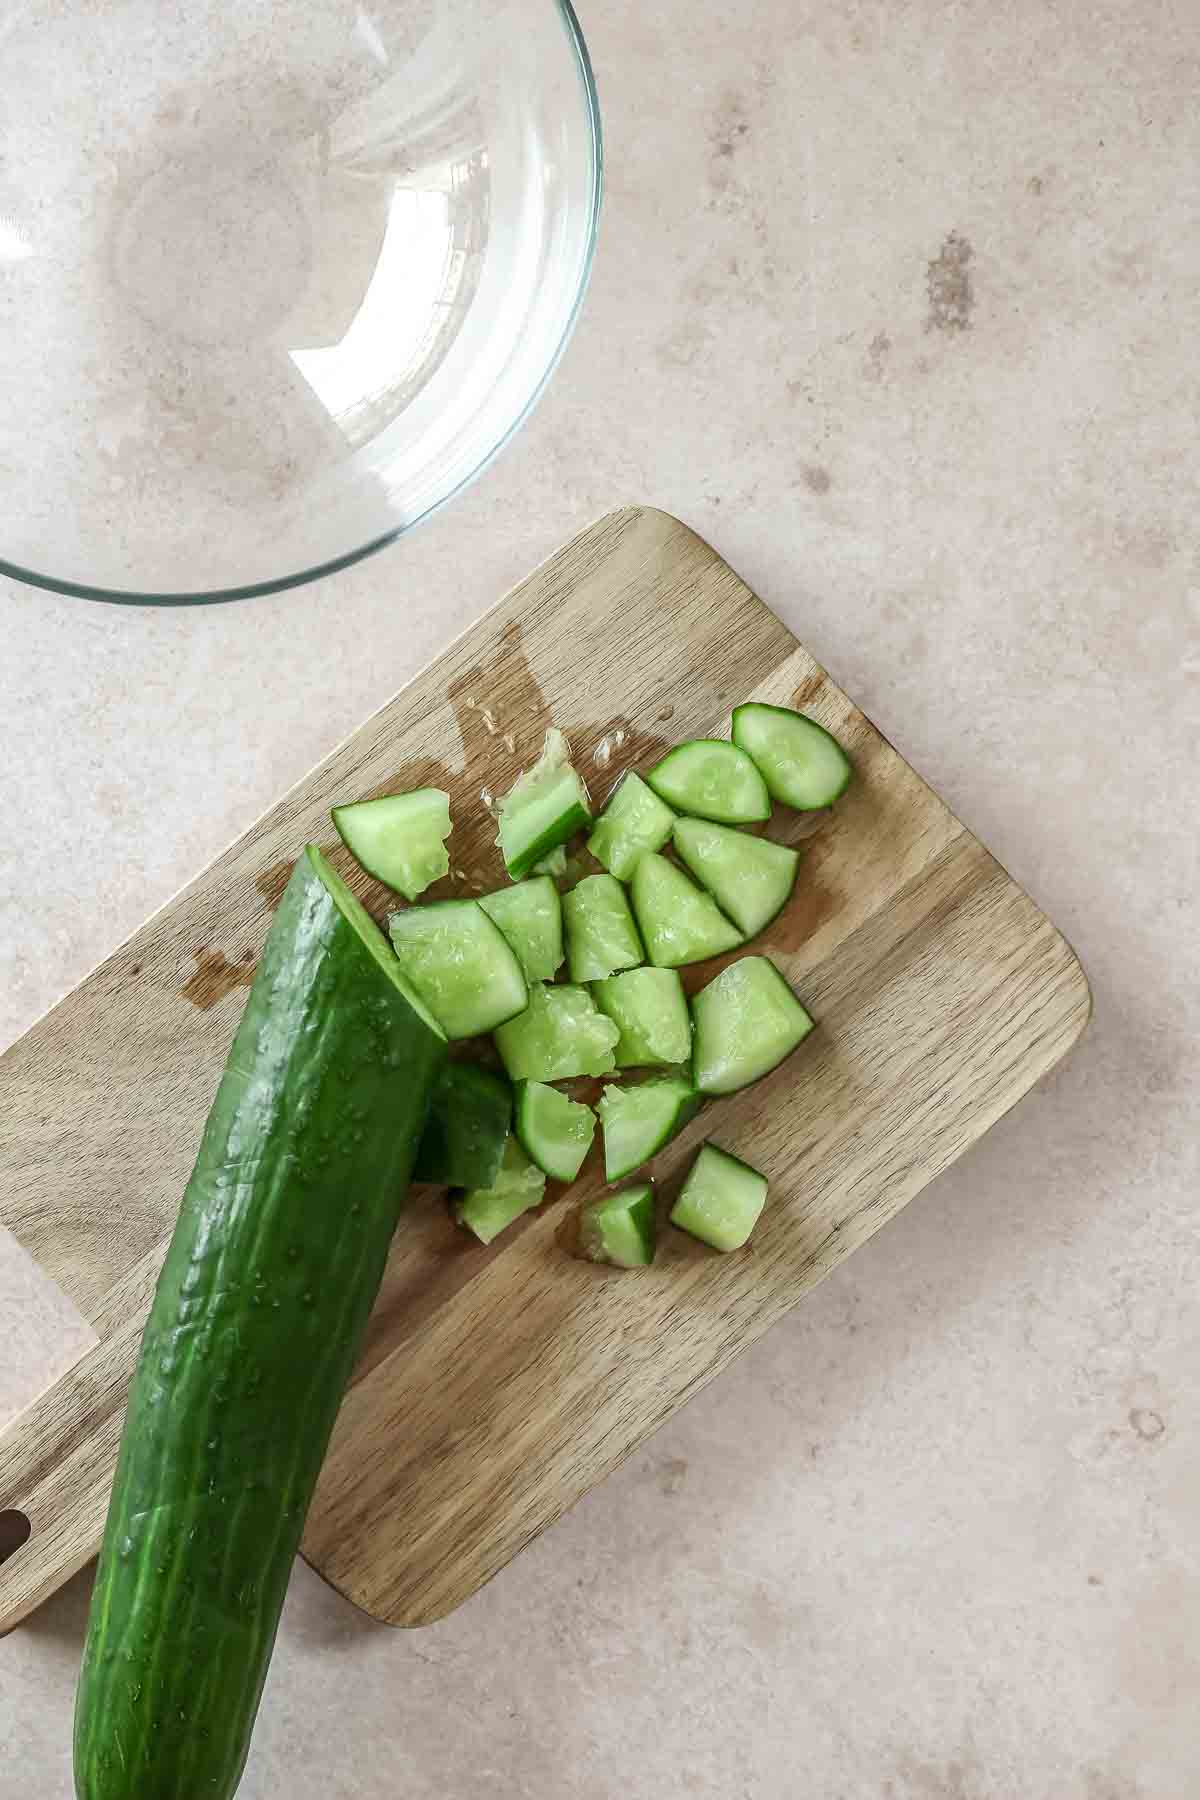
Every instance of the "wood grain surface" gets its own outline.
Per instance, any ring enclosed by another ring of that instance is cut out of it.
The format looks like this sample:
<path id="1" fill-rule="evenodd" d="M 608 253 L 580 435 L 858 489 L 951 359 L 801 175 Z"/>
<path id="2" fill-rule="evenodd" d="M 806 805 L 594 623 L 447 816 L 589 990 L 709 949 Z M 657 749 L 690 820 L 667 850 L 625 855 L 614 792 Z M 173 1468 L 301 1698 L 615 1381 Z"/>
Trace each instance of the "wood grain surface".
<path id="1" fill-rule="evenodd" d="M 485 1249 L 452 1226 L 443 1193 L 414 1188 L 308 1523 L 303 1551 L 318 1570 L 361 1608 L 394 1624 L 431 1622 L 472 1593 L 970 1145 L 1067 1051 L 1087 1021 L 1091 997 L 1076 958 L 1053 926 L 711 548 L 675 519 L 635 507 L 598 521 L 535 573 L 335 752 L 0 1059 L 0 1218 L 94 1326 L 99 1343 L 0 1436 L 0 1507 L 26 1514 L 32 1534 L 0 1567 L 0 1630 L 9 1629 L 96 1553 L 142 1321 L 244 994 L 293 859 L 306 839 L 321 842 L 378 914 L 390 901 L 331 841 L 330 804 L 429 781 L 449 787 L 456 820 L 446 892 L 475 892 L 503 881 L 483 796 L 503 790 L 538 751 L 548 722 L 563 727 L 599 801 L 621 767 L 645 767 L 665 743 L 726 732 L 731 705 L 752 698 L 802 707 L 838 734 L 854 758 L 857 779 L 833 813 L 813 821 L 779 811 L 770 834 L 806 844 L 794 900 L 761 938 L 820 1026 L 772 1078 L 708 1109 L 655 1163 L 664 1212 L 684 1164 L 706 1136 L 748 1157 L 771 1177 L 769 1206 L 748 1248 L 724 1258 L 669 1230 L 651 1271 L 602 1271 L 569 1255 L 577 1199 L 600 1186 L 595 1152 L 569 1197 L 552 1185 L 547 1205 Z M 686 972 L 693 989 L 720 963 Z"/>

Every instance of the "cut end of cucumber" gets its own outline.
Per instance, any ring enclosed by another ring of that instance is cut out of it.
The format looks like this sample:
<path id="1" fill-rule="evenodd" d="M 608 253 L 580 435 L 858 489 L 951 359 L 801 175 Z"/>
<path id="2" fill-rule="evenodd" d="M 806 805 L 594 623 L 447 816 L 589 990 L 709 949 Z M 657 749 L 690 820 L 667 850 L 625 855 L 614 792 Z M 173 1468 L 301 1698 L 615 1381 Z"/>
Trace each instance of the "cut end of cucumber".
<path id="1" fill-rule="evenodd" d="M 675 969 L 645 968 L 631 970 L 594 983 L 593 992 L 598 1006 L 618 1025 L 621 1034 L 615 1050 L 616 1067 L 673 1067 L 687 1062 L 691 1055 L 691 1018 L 681 979 Z"/>
<path id="2" fill-rule="evenodd" d="M 640 858 L 633 877 L 631 892 L 636 918 L 650 963 L 660 968 L 675 968 L 716 956 L 739 946 L 744 941 L 741 932 L 720 910 L 711 896 L 699 890 L 679 868 L 658 853 L 648 853 Z"/>
<path id="3" fill-rule="evenodd" d="M 317 846 L 310 844 L 305 848 L 305 863 L 323 885 L 333 902 L 387 977 L 402 994 L 423 1022 L 441 1038 L 446 1037 L 442 1027 L 413 985 L 406 979 L 400 964 L 379 927 L 339 874 L 332 867 Z"/>
<path id="4" fill-rule="evenodd" d="M 641 855 L 660 850 L 670 837 L 676 814 L 637 774 L 627 773 L 611 795 L 587 842 L 588 851 L 611 875 L 622 881 L 630 881 Z"/>
<path id="5" fill-rule="evenodd" d="M 730 1252 L 742 1248 L 751 1236 L 766 1201 L 768 1180 L 746 1163 L 708 1142 L 700 1150 L 670 1214 L 671 1223 L 719 1251 Z"/>
<path id="6" fill-rule="evenodd" d="M 674 829 L 674 843 L 678 856 L 747 939 L 757 934 L 782 910 L 792 891 L 799 859 L 797 850 L 708 820 L 680 819 Z"/>
<path id="7" fill-rule="evenodd" d="M 750 956 L 729 965 L 693 999 L 694 1047 L 694 1080 L 703 1094 L 715 1096 L 734 1092 L 763 1077 L 783 1061 L 813 1029 L 814 1022 L 777 969 L 767 958 Z"/>
<path id="8" fill-rule="evenodd" d="M 439 1021 L 448 1038 L 457 1039 L 485 1033 L 524 1010 L 528 1000 L 528 988 L 520 963 L 505 937 L 477 900 L 434 902 L 397 912 L 389 918 L 389 932 L 401 969 Z"/>
<path id="9" fill-rule="evenodd" d="M 570 762 L 570 746 L 560 730 L 548 730 L 539 762 L 523 774 L 499 805 L 499 828 L 497 840 L 510 876 L 517 880 L 592 820 L 586 784 Z"/>
<path id="10" fill-rule="evenodd" d="M 491 1187 L 468 1190 L 461 1197 L 453 1208 L 457 1222 L 470 1231 L 484 1244 L 488 1244 L 518 1217 L 540 1204 L 544 1197 L 546 1176 L 528 1158 L 514 1136 L 507 1140 L 498 1176 Z"/>
<path id="11" fill-rule="evenodd" d="M 816 721 L 793 710 L 760 703 L 748 703 L 733 709 L 732 740 L 752 758 L 774 799 L 796 810 L 809 811 L 828 807 L 842 794 L 851 779 L 852 767 L 848 756 L 836 739 Z"/>
<path id="12" fill-rule="evenodd" d="M 759 822 L 770 817 L 771 803 L 767 785 L 749 754 L 732 742 L 719 739 L 699 739 L 679 745 L 664 756 L 647 777 L 649 785 L 659 797 L 680 812 L 731 825 Z"/>
<path id="13" fill-rule="evenodd" d="M 702 1100 L 692 1083 L 680 1076 L 655 1078 L 632 1087 L 605 1086 L 597 1109 L 603 1128 L 606 1182 L 622 1180 L 650 1160 L 696 1115 Z"/>
<path id="14" fill-rule="evenodd" d="M 548 1083 L 580 1076 L 604 1074 L 614 1068 L 614 1052 L 620 1029 L 598 1009 L 586 988 L 565 984 L 561 986 L 538 985 L 532 988 L 526 1010 L 495 1031 L 495 1042 L 510 1078 Z"/>
<path id="15" fill-rule="evenodd" d="M 365 871 L 411 901 L 448 873 L 450 864 L 445 842 L 451 831 L 449 796 L 442 790 L 428 788 L 332 808 L 331 818 L 340 836 Z"/>
<path id="16" fill-rule="evenodd" d="M 644 961 L 641 941 L 623 887 L 611 874 L 599 874 L 582 879 L 562 900 L 570 978 L 575 983 L 603 980 L 619 970 L 635 968 Z"/>
<path id="17" fill-rule="evenodd" d="M 653 1185 L 647 1182 L 596 1200 L 583 1208 L 580 1216 L 579 1241 L 582 1255 L 593 1262 L 626 1269 L 646 1267 L 653 1263 L 656 1245 L 656 1230 Z"/>
<path id="18" fill-rule="evenodd" d="M 534 1081 L 523 1081 L 516 1086 L 515 1129 L 522 1146 L 534 1163 L 553 1179 L 569 1184 L 576 1178 L 590 1148 L 596 1125 L 596 1117 L 591 1108 L 570 1098 L 549 1085 Z"/>

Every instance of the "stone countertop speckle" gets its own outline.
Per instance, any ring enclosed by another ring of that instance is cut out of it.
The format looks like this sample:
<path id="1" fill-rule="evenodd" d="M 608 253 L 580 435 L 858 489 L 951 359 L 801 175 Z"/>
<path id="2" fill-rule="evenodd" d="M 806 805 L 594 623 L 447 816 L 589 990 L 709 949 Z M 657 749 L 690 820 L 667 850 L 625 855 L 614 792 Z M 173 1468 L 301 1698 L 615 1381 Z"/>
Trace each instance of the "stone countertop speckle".
<path id="1" fill-rule="evenodd" d="M 1200 17 L 1187 7 L 1112 0 L 1085 7 L 908 0 L 908 4 L 589 0 L 582 8 L 606 111 L 610 178 L 600 257 L 578 337 L 530 425 L 473 490 L 408 541 L 320 586 L 195 613 L 108 609 L 0 583 L 0 700 L 6 717 L 0 936 L 0 1042 L 14 1037 L 491 601 L 593 515 L 632 499 L 673 510 L 716 544 L 1066 931 L 1090 972 L 1097 1013 L 1081 1048 L 980 1145 L 485 1591 L 442 1625 L 405 1635 L 374 1627 L 298 1566 L 245 1786 L 245 1798 L 637 1800 L 1193 1800 L 1200 1788 L 1200 1430 L 1197 1423 L 1200 967 L 1195 752 L 1200 733 L 1200 583 L 1195 548 L 1200 260 L 1195 225 Z M 70 1705 L 89 1582 L 82 1576 L 0 1648 L 0 1800 L 69 1800 Z M 0 1405 L 31 1381 L 4 1320 Z M 12 1255 L 0 1259 L 0 1297 L 20 1292 Z"/>

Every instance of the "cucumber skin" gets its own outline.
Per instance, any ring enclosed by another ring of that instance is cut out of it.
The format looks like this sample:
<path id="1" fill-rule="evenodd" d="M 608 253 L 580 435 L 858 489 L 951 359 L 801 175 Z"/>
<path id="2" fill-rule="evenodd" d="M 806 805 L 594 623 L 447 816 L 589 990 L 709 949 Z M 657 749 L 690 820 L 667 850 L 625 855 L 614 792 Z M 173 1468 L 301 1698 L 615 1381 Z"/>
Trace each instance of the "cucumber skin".
<path id="1" fill-rule="evenodd" d="M 76 1709 L 75 1775 L 79 1800 L 229 1800 L 240 1781 L 290 1572 L 321 1463 L 382 1272 L 433 1086 L 447 1049 L 377 966 L 305 857 L 298 863 L 272 927 L 208 1121 L 155 1296 L 132 1389 L 94 1595 Z"/>

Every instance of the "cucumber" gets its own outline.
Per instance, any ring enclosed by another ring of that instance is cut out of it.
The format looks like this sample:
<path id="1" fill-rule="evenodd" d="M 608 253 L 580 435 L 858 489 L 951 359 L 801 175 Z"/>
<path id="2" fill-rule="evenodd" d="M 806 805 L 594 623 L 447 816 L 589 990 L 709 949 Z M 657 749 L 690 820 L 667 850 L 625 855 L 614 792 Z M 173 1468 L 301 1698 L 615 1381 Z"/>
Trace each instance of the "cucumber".
<path id="1" fill-rule="evenodd" d="M 479 898 L 479 904 L 498 927 L 516 954 L 528 983 L 553 979 L 564 959 L 562 905 L 557 887 L 549 876 L 540 876 Z"/>
<path id="2" fill-rule="evenodd" d="M 605 1086 L 597 1108 L 603 1128 L 606 1182 L 621 1180 L 648 1161 L 691 1121 L 703 1101 L 693 1084 L 679 1075 L 650 1079 L 634 1087 Z"/>
<path id="3" fill-rule="evenodd" d="M 547 876 L 554 878 L 565 876 L 567 872 L 568 858 L 565 843 L 560 843 L 530 867 L 529 874 L 536 877 Z"/>
<path id="4" fill-rule="evenodd" d="M 522 1147 L 537 1166 L 553 1179 L 566 1183 L 574 1181 L 588 1153 L 595 1129 L 596 1118 L 590 1107 L 572 1100 L 554 1088 L 536 1081 L 521 1081 L 516 1090 L 515 1130 Z"/>
<path id="5" fill-rule="evenodd" d="M 541 1204 L 544 1197 L 546 1177 L 528 1158 L 515 1137 L 510 1136 L 506 1143 L 500 1168 L 491 1187 L 470 1189 L 459 1198 L 454 1209 L 456 1221 L 470 1231 L 484 1244 L 488 1244 L 520 1215 Z"/>
<path id="6" fill-rule="evenodd" d="M 429 788 L 333 807 L 331 817 L 340 837 L 366 872 L 412 901 L 449 871 L 450 864 L 445 842 L 451 831 L 449 796 L 439 789 Z"/>
<path id="7" fill-rule="evenodd" d="M 770 1072 L 812 1031 L 814 1023 L 774 965 L 767 958 L 751 956 L 729 965 L 693 998 L 694 1050 L 694 1081 L 704 1095 L 722 1095 L 737 1091 Z"/>
<path id="8" fill-rule="evenodd" d="M 686 997 L 679 974 L 671 969 L 642 967 L 594 983 L 592 991 L 598 1007 L 619 1026 L 621 1034 L 615 1049 L 616 1067 L 673 1066 L 687 1062 L 691 1055 L 692 1025 Z"/>
<path id="9" fill-rule="evenodd" d="M 429 1116 L 419 1145 L 414 1172 L 414 1180 L 465 1188 L 490 1186 L 498 1173 L 513 1114 L 513 1094 L 509 1083 L 500 1075 L 471 1063 L 451 1063 L 445 1068 L 432 1095 Z"/>
<path id="10" fill-rule="evenodd" d="M 685 1181 L 670 1215 L 671 1223 L 721 1252 L 740 1250 L 748 1240 L 765 1204 L 768 1188 L 767 1179 L 749 1165 L 710 1142 L 702 1146 Z"/>
<path id="11" fill-rule="evenodd" d="M 553 986 L 537 985 L 530 991 L 529 1008 L 495 1032 L 495 1042 L 510 1078 L 547 1082 L 579 1076 L 604 1074 L 615 1067 L 614 1051 L 620 1029 L 597 1008 L 587 989 L 571 985 Z"/>
<path id="12" fill-rule="evenodd" d="M 681 818 L 674 829 L 673 842 L 678 856 L 747 938 L 757 935 L 781 910 L 792 892 L 800 854 L 790 847 L 707 821 Z"/>
<path id="13" fill-rule="evenodd" d="M 207 1123 L 148 1319 L 132 1387 L 93 1597 L 75 1715 L 75 1782 L 81 1800 L 230 1800 L 242 1772 L 286 1588 L 313 1489 L 381 1275 L 446 1045 L 436 1021 L 405 982 L 384 937 L 317 849 L 310 846 L 297 864 L 270 931 Z"/>
<path id="14" fill-rule="evenodd" d="M 660 854 L 650 852 L 641 858 L 634 873 L 631 892 L 634 909 L 648 959 L 656 967 L 676 968 L 723 953 L 740 945 L 744 940 L 738 929 L 723 915 L 712 898 L 695 887 L 685 874 Z"/>
<path id="15" fill-rule="evenodd" d="M 670 837 L 677 816 L 639 776 L 632 772 L 625 775 L 609 799 L 587 842 L 588 851 L 611 875 L 625 882 L 630 881 L 639 858 L 647 852 L 660 850 Z"/>
<path id="16" fill-rule="evenodd" d="M 562 902 L 567 944 L 569 975 L 573 982 L 580 983 L 603 979 L 619 970 L 637 967 L 644 961 L 642 945 L 622 886 L 611 874 L 601 874 L 585 878 L 564 896 Z"/>
<path id="17" fill-rule="evenodd" d="M 845 789 L 853 775 L 850 760 L 836 739 L 817 722 L 793 710 L 759 703 L 748 703 L 735 708 L 732 717 L 732 741 L 751 756 L 773 798 L 796 810 L 813 810 L 831 805 Z"/>
<path id="18" fill-rule="evenodd" d="M 604 1196 L 585 1206 L 580 1213 L 579 1239 L 581 1251 L 589 1260 L 627 1269 L 649 1266 L 655 1260 L 656 1234 L 653 1184 L 645 1182 L 618 1193 Z"/>
<path id="19" fill-rule="evenodd" d="M 548 730 L 539 762 L 521 776 L 508 794 L 500 801 L 498 842 L 509 874 L 516 881 L 592 820 L 586 786 L 571 764 L 569 743 L 559 730 Z"/>
<path id="20" fill-rule="evenodd" d="M 646 777 L 654 792 L 677 811 L 727 824 L 745 824 L 769 819 L 772 801 L 765 780 L 748 754 L 732 742 L 716 739 L 697 739 L 669 751 Z"/>
<path id="21" fill-rule="evenodd" d="M 518 958 L 500 930 L 475 899 L 433 902 L 396 912 L 389 917 L 390 938 L 405 976 L 435 1016 L 448 1038 L 456 1040 L 489 1031 L 526 1008 L 529 990 Z"/>

